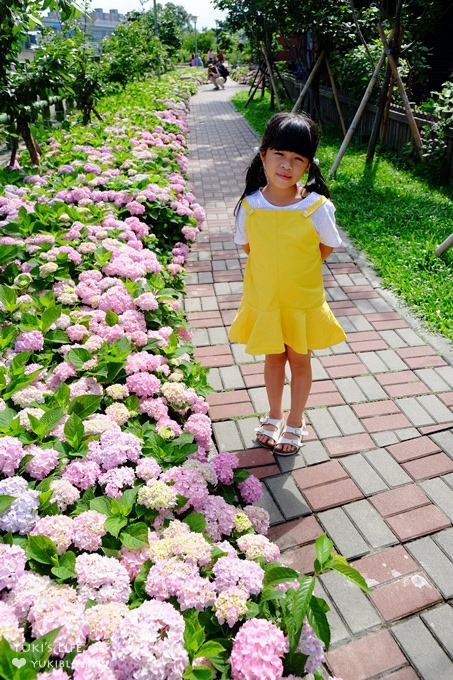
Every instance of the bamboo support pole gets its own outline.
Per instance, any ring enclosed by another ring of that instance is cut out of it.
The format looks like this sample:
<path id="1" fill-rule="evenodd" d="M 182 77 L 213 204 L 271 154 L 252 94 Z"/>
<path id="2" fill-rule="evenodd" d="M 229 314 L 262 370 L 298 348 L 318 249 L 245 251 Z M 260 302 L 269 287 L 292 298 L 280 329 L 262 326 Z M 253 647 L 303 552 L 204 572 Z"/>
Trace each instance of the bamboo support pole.
<path id="1" fill-rule="evenodd" d="M 383 51 L 377 65 L 376 66 L 371 79 L 367 87 L 358 109 L 352 121 L 340 148 L 336 158 L 327 176 L 330 177 L 334 175 L 340 163 L 342 158 L 359 122 L 368 101 L 374 88 L 379 72 L 381 69 L 386 56 L 385 52 Z"/>
<path id="2" fill-rule="evenodd" d="M 344 120 L 342 113 L 335 81 L 331 69 L 329 60 L 326 54 L 325 60 L 330 82 L 334 99 L 339 117 L 340 122 L 343 134 L 344 136 L 346 133 L 346 128 Z"/>
<path id="3" fill-rule="evenodd" d="M 435 252 L 435 253 L 438 257 L 440 255 L 447 250 L 453 245 L 453 233 L 439 245 Z"/>
<path id="4" fill-rule="evenodd" d="M 325 53 L 323 49 L 319 55 L 314 65 L 312 70 L 309 75 L 299 96 L 292 109 L 292 112 L 297 112 L 304 98 L 306 93 L 311 85 L 320 66 L 325 57 Z"/>

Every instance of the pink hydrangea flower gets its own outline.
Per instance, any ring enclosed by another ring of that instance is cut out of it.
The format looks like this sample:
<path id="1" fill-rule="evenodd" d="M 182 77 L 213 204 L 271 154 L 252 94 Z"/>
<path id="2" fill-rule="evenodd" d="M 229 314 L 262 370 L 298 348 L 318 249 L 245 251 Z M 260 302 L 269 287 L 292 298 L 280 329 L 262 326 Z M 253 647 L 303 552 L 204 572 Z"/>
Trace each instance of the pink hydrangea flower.
<path id="1" fill-rule="evenodd" d="M 283 670 L 282 658 L 289 650 L 289 643 L 282 631 L 274 624 L 268 620 L 255 618 L 247 621 L 240 628 L 233 641 L 233 646 L 230 658 L 232 680 L 275 680 L 281 677 Z"/>
<path id="2" fill-rule="evenodd" d="M 73 537 L 72 541 L 75 547 L 88 552 L 94 552 L 102 545 L 102 538 L 106 532 L 105 526 L 106 516 L 94 510 L 87 510 L 74 517 L 73 522 Z"/>
<path id="3" fill-rule="evenodd" d="M 44 338 L 42 332 L 37 330 L 23 332 L 18 335 L 15 342 L 15 352 L 25 352 L 30 351 L 34 352 L 43 350 L 44 344 Z"/>
<path id="4" fill-rule="evenodd" d="M 61 555 L 67 550 L 72 542 L 73 532 L 73 519 L 64 515 L 47 515 L 39 519 L 29 533 L 32 535 L 45 535 L 53 541 L 56 547 L 58 554 Z"/>
<path id="5" fill-rule="evenodd" d="M 24 573 L 26 560 L 25 551 L 19 545 L 0 544 L 0 590 L 13 588 L 16 584 L 18 580 Z"/>
<path id="6" fill-rule="evenodd" d="M 239 491 L 244 502 L 250 504 L 254 503 L 261 498 L 263 493 L 261 481 L 251 474 L 247 479 L 239 483 L 238 486 Z"/>
<path id="7" fill-rule="evenodd" d="M 0 470 L 5 476 L 12 477 L 19 466 L 21 460 L 26 453 L 20 440 L 14 437 L 8 436 L 0 437 Z"/>
<path id="8" fill-rule="evenodd" d="M 185 624 L 183 617 L 171 604 L 151 600 L 130 611 L 112 633 L 111 642 L 112 666 L 116 674 L 117 680 L 171 680 L 182 677 L 188 663 L 188 657 L 184 644 L 184 636 Z"/>

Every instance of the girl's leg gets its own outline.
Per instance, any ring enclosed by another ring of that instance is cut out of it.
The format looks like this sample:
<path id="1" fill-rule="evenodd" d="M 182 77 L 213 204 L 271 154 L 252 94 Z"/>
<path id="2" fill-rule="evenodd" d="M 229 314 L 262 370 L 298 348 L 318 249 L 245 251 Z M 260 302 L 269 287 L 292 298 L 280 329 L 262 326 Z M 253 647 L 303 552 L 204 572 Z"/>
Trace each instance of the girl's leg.
<path id="1" fill-rule="evenodd" d="M 287 359 L 286 352 L 279 354 L 270 354 L 265 356 L 264 374 L 264 378 L 267 395 L 269 403 L 269 417 L 275 419 L 281 420 L 283 416 L 282 405 L 282 400 L 285 377 L 285 367 Z M 263 434 L 258 434 L 256 439 L 267 446 L 274 446 L 276 439 L 271 435 L 275 434 L 276 427 L 271 424 L 263 426 L 265 430 L 269 432 L 269 435 Z"/>
<path id="2" fill-rule="evenodd" d="M 287 347 L 287 354 L 291 372 L 291 384 L 290 388 L 291 402 L 291 407 L 286 421 L 288 426 L 295 427 L 301 427 L 303 419 L 303 414 L 309 395 L 312 383 L 311 357 L 311 353 L 303 354 L 296 353 L 292 348 Z M 290 439 L 294 438 L 296 443 L 294 446 L 287 444 L 277 446 L 276 449 L 286 453 L 291 453 L 297 446 L 297 436 L 290 433 L 285 433 L 285 437 Z"/>

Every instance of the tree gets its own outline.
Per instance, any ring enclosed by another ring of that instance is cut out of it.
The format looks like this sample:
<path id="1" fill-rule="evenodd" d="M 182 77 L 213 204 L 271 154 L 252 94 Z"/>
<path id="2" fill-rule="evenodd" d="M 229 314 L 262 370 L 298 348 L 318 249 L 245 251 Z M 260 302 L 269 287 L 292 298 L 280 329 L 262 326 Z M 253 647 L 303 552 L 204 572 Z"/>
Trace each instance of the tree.
<path id="1" fill-rule="evenodd" d="M 6 114 L 8 120 L 7 127 L 13 141 L 10 165 L 14 165 L 20 137 L 24 141 L 33 164 L 38 164 L 41 151 L 31 131 L 31 124 L 37 115 L 38 98 L 42 101 L 61 92 L 68 77 L 64 67 L 63 55 L 56 50 L 50 53 L 40 49 L 32 62 L 19 60 L 20 51 L 30 29 L 41 25 L 40 14 L 46 10 L 56 10 L 60 12 L 63 22 L 77 15 L 77 6 L 70 0 L 8 0 L 8 4 L 3 0 L 0 4 L 0 42 L 2 46 L 0 53 L 0 112 Z"/>

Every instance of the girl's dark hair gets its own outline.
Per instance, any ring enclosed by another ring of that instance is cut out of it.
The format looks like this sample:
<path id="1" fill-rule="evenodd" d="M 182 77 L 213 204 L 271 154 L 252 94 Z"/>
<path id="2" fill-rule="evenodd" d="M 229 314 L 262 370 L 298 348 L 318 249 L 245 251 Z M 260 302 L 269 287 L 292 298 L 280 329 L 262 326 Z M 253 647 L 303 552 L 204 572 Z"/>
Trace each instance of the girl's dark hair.
<path id="1" fill-rule="evenodd" d="M 314 122 L 304 114 L 289 112 L 281 112 L 274 115 L 268 122 L 258 152 L 252 160 L 246 172 L 246 179 L 245 188 L 235 208 L 236 213 L 243 198 L 265 186 L 267 182 L 260 153 L 264 153 L 270 148 L 285 151 L 291 151 L 309 159 L 310 165 L 307 181 L 305 187 L 309 192 L 314 191 L 330 199 L 330 193 L 317 163 L 313 163 L 319 139 L 317 128 Z"/>

